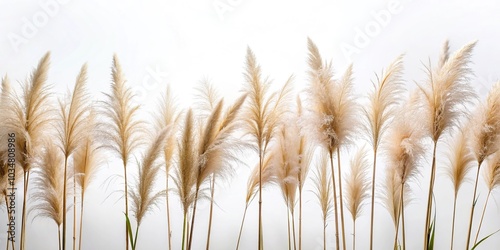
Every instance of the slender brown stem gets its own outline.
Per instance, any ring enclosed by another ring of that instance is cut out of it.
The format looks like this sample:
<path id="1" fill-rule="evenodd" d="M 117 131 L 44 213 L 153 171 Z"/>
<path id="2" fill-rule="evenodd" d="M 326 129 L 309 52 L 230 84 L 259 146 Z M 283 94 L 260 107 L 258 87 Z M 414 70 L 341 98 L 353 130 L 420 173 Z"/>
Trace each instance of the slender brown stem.
<path id="1" fill-rule="evenodd" d="M 23 203 L 22 210 L 22 215 L 21 230 L 20 249 L 24 250 L 24 247 L 26 235 L 26 221 L 27 213 L 26 215 L 27 201 L 27 195 L 29 183 L 29 174 L 30 174 L 29 170 L 25 171 L 24 172 L 24 179 L 23 177 L 24 185 Z M 27 166 L 26 169 L 29 169 L 29 166 Z"/>
<path id="2" fill-rule="evenodd" d="M 327 248 L 326 243 L 326 217 L 323 221 L 323 247 L 324 245 L 323 249 L 326 250 L 326 246 Z"/>
<path id="3" fill-rule="evenodd" d="M 62 249 L 64 250 L 66 246 L 66 216 L 67 200 L 66 195 L 67 197 L 67 167 L 68 155 L 66 155 L 65 158 L 64 167 L 63 194 L 63 214 L 62 218 L 63 222 L 62 229 Z"/>
<path id="4" fill-rule="evenodd" d="M 373 235 L 374 217 L 374 213 L 375 197 L 376 169 L 377 151 L 378 149 L 375 145 L 374 149 L 373 158 L 373 169 L 372 178 L 371 197 L 371 208 L 370 227 L 370 250 L 374 249 L 373 248 Z"/>
<path id="5" fill-rule="evenodd" d="M 433 156 L 431 170 L 431 174 L 429 187 L 427 205 L 426 222 L 425 226 L 424 243 L 424 249 L 426 250 L 428 249 L 429 231 L 431 213 L 432 205 L 432 196 L 435 178 L 436 166 L 436 156 L 437 140 L 435 140 L 433 146 Z"/>
<path id="6" fill-rule="evenodd" d="M 337 147 L 337 151 L 338 169 L 338 177 L 339 187 L 340 207 L 341 226 L 342 232 L 342 239 L 343 249 L 346 249 L 345 230 L 344 216 L 343 207 L 343 199 L 342 180 L 341 164 L 340 155 L 340 149 L 341 148 Z"/>
<path id="7" fill-rule="evenodd" d="M 61 250 L 61 228 L 59 224 L 58 226 L 58 242 L 59 250 Z"/>
<path id="8" fill-rule="evenodd" d="M 215 181 L 215 174 L 212 175 L 211 188 L 210 206 L 209 213 L 209 220 L 208 229 L 206 246 L 206 250 L 209 250 L 210 248 L 210 242 L 211 230 L 213 214 L 214 195 Z"/>
<path id="9" fill-rule="evenodd" d="M 76 184 L 75 175 L 73 174 L 73 250 L 76 250 L 76 211 Z M 72 170 L 74 171 L 74 169 Z M 76 172 L 72 172 L 74 173 Z"/>
<path id="10" fill-rule="evenodd" d="M 300 182 L 299 185 L 299 250 L 302 250 L 302 186 Z"/>
<path id="11" fill-rule="evenodd" d="M 190 250 L 192 246 L 192 240 L 193 236 L 195 219 L 197 204 L 198 197 L 199 191 L 199 185 L 197 185 L 195 195 L 194 201 L 192 218 L 191 227 L 188 236 L 188 240 L 187 249 Z"/>
<path id="12" fill-rule="evenodd" d="M 330 153 L 330 160 L 332 179 L 334 207 L 335 221 L 335 235 L 336 245 L 336 249 L 340 249 L 339 238 L 338 231 L 339 233 L 338 220 L 338 215 L 337 210 L 338 212 L 337 205 L 337 200 L 336 198 L 337 194 L 336 190 L 335 177 L 333 163 L 333 153 L 330 149 L 329 155 Z"/>
<path id="13" fill-rule="evenodd" d="M 263 250 L 263 238 L 262 213 L 262 173 L 263 157 L 263 153 L 259 146 L 259 223 L 258 244 L 258 248 L 259 250 Z"/>
<path id="14" fill-rule="evenodd" d="M 356 248 L 355 244 L 356 242 L 356 221 L 353 217 L 353 234 L 352 249 L 355 250 Z"/>
<path id="15" fill-rule="evenodd" d="M 242 233 L 242 231 L 246 215 L 248 206 L 248 204 L 246 204 L 246 205 L 243 216 L 240 228 L 240 230 L 237 242 L 236 250 L 240 249 L 239 248 L 239 245 Z"/>
<path id="16" fill-rule="evenodd" d="M 401 213 L 402 231 L 403 250 L 406 250 L 405 226 L 404 213 L 405 206 L 404 205 L 404 184 L 403 182 L 401 189 L 401 205 L 400 209 Z"/>
<path id="17" fill-rule="evenodd" d="M 470 217 L 469 225 L 468 230 L 466 247 L 468 250 L 470 243 L 470 238 L 472 229 L 473 217 L 474 213 L 476 196 L 478 179 L 479 174 L 480 170 L 481 162 L 478 162 L 478 167 L 475 180 L 474 190 L 472 199 L 472 203 Z"/>
<path id="18" fill-rule="evenodd" d="M 168 244 L 169 248 L 167 249 L 172 250 L 171 241 L 171 234 L 172 236 L 171 227 L 170 217 L 169 204 L 169 175 L 167 171 L 166 176 L 166 205 L 167 223 L 168 242 Z"/>
<path id="19" fill-rule="evenodd" d="M 491 189 L 488 193 L 485 204 L 483 208 L 483 209 L 479 225 L 477 233 L 475 237 L 474 244 L 474 246 L 477 242 L 478 238 L 481 228 L 487 206 L 491 192 Z"/>
<path id="20" fill-rule="evenodd" d="M 292 207 L 291 214 L 292 224 L 292 228 L 293 242 L 294 250 L 296 250 L 296 242 L 295 229 L 294 214 L 293 209 Z"/>
<path id="21" fill-rule="evenodd" d="M 456 208 L 457 194 L 455 193 L 454 199 L 453 212 L 452 225 L 451 242 L 451 248 L 449 249 L 453 250 L 454 240 L 454 235 L 456 212 Z"/>
<path id="22" fill-rule="evenodd" d="M 127 175 L 127 170 L 126 172 L 127 167 L 127 163 L 124 158 L 123 160 L 124 172 L 124 186 L 125 204 L 125 214 L 128 219 L 128 194 Z M 130 249 L 129 248 L 129 237 L 128 232 L 129 228 L 127 222 L 125 227 L 126 243 L 126 250 Z"/>
<path id="23" fill-rule="evenodd" d="M 288 240 L 288 249 L 291 250 L 291 235 L 290 231 L 291 233 L 290 224 L 290 214 L 289 210 L 288 201 L 286 202 L 287 204 L 287 209 L 286 207 L 287 213 L 287 224 Z"/>
<path id="24" fill-rule="evenodd" d="M 84 205 L 84 188 L 82 185 L 81 199 L 80 216 L 79 234 L 79 248 L 77 249 L 81 250 L 82 248 L 82 241 L 83 223 Z"/>

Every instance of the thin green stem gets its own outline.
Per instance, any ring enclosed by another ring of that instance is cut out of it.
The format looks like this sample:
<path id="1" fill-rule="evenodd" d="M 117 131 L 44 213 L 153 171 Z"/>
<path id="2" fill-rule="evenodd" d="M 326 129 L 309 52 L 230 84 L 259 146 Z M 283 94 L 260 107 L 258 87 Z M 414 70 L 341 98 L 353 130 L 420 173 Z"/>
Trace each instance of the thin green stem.
<path id="1" fill-rule="evenodd" d="M 483 220 L 485 215 L 485 213 L 489 199 L 491 193 L 491 189 L 488 193 L 485 204 L 483 208 L 483 209 L 479 225 L 477 233 L 475 237 L 474 244 L 474 246 L 477 242 L 478 238 L 482 225 Z"/>
<path id="2" fill-rule="evenodd" d="M 436 166 L 436 156 L 437 140 L 435 140 L 433 146 L 433 156 L 431 170 L 431 174 L 429 187 L 427 205 L 426 222 L 425 226 L 424 243 L 424 249 L 427 250 L 428 246 L 429 234 L 429 230 L 431 214 L 432 204 L 432 196 L 435 178 Z"/>
<path id="3" fill-rule="evenodd" d="M 481 162 L 478 162 L 478 167 L 475 180 L 474 190 L 472 199 L 472 203 L 470 217 L 469 225 L 468 230 L 466 248 L 468 249 L 470 245 L 470 238 L 472 230 L 473 217 L 474 213 L 476 196 L 477 190 L 478 178 L 480 170 Z"/>
<path id="4" fill-rule="evenodd" d="M 187 214 L 185 210 L 184 213 L 183 227 L 182 242 L 182 248 L 180 249 L 185 250 L 186 234 L 186 228 L 187 218 Z"/>

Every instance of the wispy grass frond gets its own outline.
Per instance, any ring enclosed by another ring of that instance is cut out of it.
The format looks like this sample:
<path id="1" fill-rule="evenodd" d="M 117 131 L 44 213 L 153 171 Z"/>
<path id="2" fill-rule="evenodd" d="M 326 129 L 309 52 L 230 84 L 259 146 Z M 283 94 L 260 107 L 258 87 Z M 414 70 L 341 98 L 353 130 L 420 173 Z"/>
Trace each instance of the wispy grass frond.
<path id="1" fill-rule="evenodd" d="M 487 187 L 490 192 L 496 188 L 500 186 L 500 153 L 497 152 L 491 157 L 487 160 L 487 165 L 483 173 L 484 175 L 484 179 Z"/>
<path id="2" fill-rule="evenodd" d="M 221 98 L 216 87 L 212 84 L 210 80 L 206 78 L 204 78 L 200 83 L 200 85 L 196 87 L 196 93 L 197 91 L 196 99 L 198 102 L 198 109 L 204 116 L 208 116 L 215 108 L 218 102 Z"/>
<path id="3" fill-rule="evenodd" d="M 205 181 L 212 174 L 219 176 L 224 176 L 231 173 L 231 165 L 241 162 L 236 153 L 240 152 L 245 144 L 242 140 L 238 140 L 232 136 L 234 133 L 241 125 L 238 121 L 239 114 L 246 99 L 246 95 L 241 96 L 243 97 L 238 98 L 234 104 L 228 107 L 224 113 L 217 115 L 219 118 L 214 120 L 208 119 L 206 123 L 206 129 L 213 129 L 213 135 L 205 134 L 206 137 L 201 145 L 198 163 L 200 164 L 200 173 L 198 177 L 198 185 Z M 213 114 L 218 112 L 222 112 L 222 100 L 220 103 L 221 106 L 219 111 L 219 105 L 213 110 Z M 213 125 L 208 124 L 213 123 Z"/>
<path id="4" fill-rule="evenodd" d="M 449 49 L 450 51 L 449 42 L 450 41 L 446 40 L 443 45 L 442 50 L 439 61 L 438 66 L 439 69 L 443 68 L 444 64 L 445 65 L 449 58 L 450 54 Z"/>
<path id="5" fill-rule="evenodd" d="M 279 122 L 286 109 L 286 105 L 289 100 L 289 96 L 291 92 L 291 84 L 292 80 L 291 76 L 283 86 L 279 92 L 270 92 L 270 81 L 266 78 L 263 79 L 260 67 L 257 63 L 255 56 L 252 51 L 248 47 L 246 59 L 246 70 L 245 75 L 246 84 L 244 90 L 248 97 L 248 105 L 245 112 L 244 118 L 246 122 L 245 128 L 248 134 L 253 138 L 259 149 L 264 150 L 274 136 Z"/>
<path id="6" fill-rule="evenodd" d="M 428 68 L 429 79 L 425 85 L 419 86 L 423 94 L 427 118 L 426 125 L 429 135 L 436 143 L 443 133 L 459 125 L 460 120 L 467 112 L 467 104 L 472 103 L 476 96 L 473 90 L 469 84 L 469 79 L 471 75 L 471 70 L 469 66 L 472 52 L 476 42 L 473 42 L 466 45 L 449 57 L 445 55 L 441 58 L 448 58 L 442 66 L 434 70 Z M 443 53 L 447 53 L 446 49 Z"/>
<path id="7" fill-rule="evenodd" d="M 43 143 L 43 139 L 47 128 L 49 127 L 53 117 L 52 109 L 50 99 L 49 85 L 47 85 L 47 76 L 50 63 L 50 53 L 46 53 L 40 60 L 36 69 L 34 69 L 30 77 L 22 86 L 22 96 L 16 96 L 13 92 L 10 100 L 10 108 L 8 112 L 12 113 L 5 122 L 9 130 L 16 132 L 18 148 L 21 152 L 17 155 L 21 156 L 19 160 L 25 172 L 28 172 L 31 166 L 30 162 L 40 148 Z"/>
<path id="8" fill-rule="evenodd" d="M 333 211 L 333 205 L 332 184 L 332 180 L 328 172 L 328 157 L 326 154 L 322 153 L 320 157 L 317 161 L 316 167 L 316 171 L 313 172 L 313 178 L 312 178 L 314 186 L 314 192 L 317 198 L 321 208 L 322 214 L 322 219 L 325 221 L 330 216 Z"/>
<path id="9" fill-rule="evenodd" d="M 496 152 L 500 149 L 500 82 L 497 82 L 492 88 L 489 93 L 485 104 L 481 104 L 476 112 L 477 116 L 473 118 L 472 129 L 472 134 L 471 141 L 472 151 L 476 160 L 481 163 L 489 156 Z"/>
<path id="10" fill-rule="evenodd" d="M 116 55 L 114 55 L 112 69 L 112 89 L 111 94 L 105 94 L 107 98 L 103 115 L 108 118 L 105 125 L 108 144 L 106 146 L 122 160 L 125 166 L 126 166 L 136 149 L 142 144 L 141 137 L 143 133 L 143 123 L 137 118 L 139 106 L 133 102 L 134 95 L 132 89 L 128 86 L 126 84 L 124 73 Z"/>
<path id="11" fill-rule="evenodd" d="M 400 215 L 401 193 L 401 183 L 400 179 L 397 174 L 397 168 L 386 168 L 386 174 L 385 179 L 383 184 L 383 188 L 384 192 L 380 192 L 381 199 L 384 206 L 390 214 L 393 221 L 395 227 L 397 227 L 399 215 Z M 408 198 L 408 195 L 403 196 Z"/>
<path id="12" fill-rule="evenodd" d="M 176 187 L 176 191 L 179 196 L 183 209 L 184 213 L 187 214 L 189 207 L 194 200 L 194 195 L 197 176 L 197 158 L 196 156 L 197 152 L 195 147 L 196 143 L 194 119 L 191 108 L 187 113 L 185 118 L 182 135 L 178 144 L 178 148 L 179 152 L 178 157 L 178 165 L 175 169 L 173 177 L 174 183 Z"/>
<path id="13" fill-rule="evenodd" d="M 404 93 L 405 89 L 402 77 L 404 67 L 403 66 L 403 55 L 399 55 L 388 67 L 383 73 L 381 78 L 376 74 L 377 82 L 373 84 L 374 88 L 369 92 L 368 97 L 369 102 L 368 106 L 363 108 L 363 113 L 365 117 L 365 123 L 363 124 L 363 128 L 368 137 L 368 141 L 370 142 L 374 149 L 378 148 L 387 129 L 391 121 L 395 114 L 397 105 L 401 104 L 402 100 L 401 96 Z"/>
<path id="14" fill-rule="evenodd" d="M 330 152 L 334 151 L 340 146 L 349 143 L 358 124 L 356 120 L 357 116 L 355 98 L 353 91 L 352 70 L 352 64 L 347 68 L 343 76 L 337 80 L 333 78 L 333 72 L 331 64 L 321 62 L 321 57 L 315 44 L 309 38 L 308 42 L 309 54 L 309 64 L 310 68 L 309 72 L 310 84 L 308 91 L 316 126 L 315 125 L 316 136 L 322 146 Z"/>
<path id="15" fill-rule="evenodd" d="M 273 156 L 270 163 L 275 170 L 274 171 L 276 175 L 276 179 L 281 190 L 283 197 L 289 208 L 292 212 L 295 204 L 296 192 L 299 184 L 298 175 L 300 170 L 298 150 L 299 146 L 298 134 L 288 130 L 285 126 L 281 126 L 280 131 L 277 137 L 277 141 L 272 150 L 272 154 Z"/>
<path id="16" fill-rule="evenodd" d="M 99 127 L 96 120 L 95 114 L 91 108 L 89 115 L 85 121 L 87 125 L 87 130 L 85 133 L 85 137 L 82 141 L 81 145 L 75 152 L 73 158 L 73 162 L 75 174 L 75 179 L 77 184 L 81 187 L 81 191 L 85 192 L 89 185 L 94 179 L 99 166 L 104 163 L 104 158 L 101 150 L 102 146 L 100 145 L 99 140 L 96 138 L 98 135 L 92 131 Z"/>
<path id="17" fill-rule="evenodd" d="M 248 206 L 255 196 L 259 188 L 259 169 L 258 164 L 252 171 L 247 182 L 246 206 Z M 270 162 L 272 158 L 272 152 L 270 152 L 266 157 L 263 162 L 262 169 L 262 188 L 268 185 L 273 183 L 277 183 L 275 171 Z"/>
<path id="18" fill-rule="evenodd" d="M 33 200 L 36 202 L 30 210 L 36 212 L 36 216 L 46 217 L 52 219 L 59 227 L 63 220 L 63 214 L 64 206 L 63 208 L 64 186 L 64 156 L 53 143 L 48 142 L 43 153 L 42 151 L 41 156 L 37 161 L 35 171 L 36 175 L 33 181 L 36 188 L 33 194 Z"/>
<path id="19" fill-rule="evenodd" d="M 446 152 L 447 160 L 446 174 L 450 179 L 454 188 L 454 194 L 457 195 L 459 190 L 461 186 L 465 181 L 467 175 L 474 166 L 474 157 L 470 150 L 468 136 L 463 130 L 459 130 L 455 137 L 449 145 L 449 149 L 447 153 Z"/>
<path id="20" fill-rule="evenodd" d="M 367 157 L 367 150 L 361 147 L 351 159 L 350 163 L 351 167 L 350 173 L 345 177 L 346 181 L 346 185 L 345 194 L 346 205 L 351 214 L 354 221 L 358 218 L 361 212 L 364 205 L 364 201 L 369 197 L 370 182 L 368 168 L 369 170 L 370 165 L 369 161 Z"/>
<path id="21" fill-rule="evenodd" d="M 87 119 L 89 107 L 87 102 L 89 97 L 85 86 L 87 78 L 87 66 L 83 65 L 78 76 L 77 75 L 75 86 L 73 92 L 67 97 L 69 99 L 59 100 L 59 121 L 62 122 L 61 126 L 58 128 L 59 146 L 61 150 L 66 157 L 70 155 L 79 147 L 86 136 L 87 124 Z"/>
<path id="22" fill-rule="evenodd" d="M 420 162 L 425 153 L 425 148 L 423 144 L 424 132 L 422 128 L 411 121 L 411 116 L 412 116 L 418 113 L 416 108 L 413 104 L 413 100 L 410 99 L 407 104 L 403 106 L 396 120 L 394 121 L 393 128 L 387 139 L 386 151 L 387 157 L 387 163 L 389 168 L 395 168 L 395 175 L 403 185 L 409 180 L 416 177 L 419 173 Z"/>
<path id="23" fill-rule="evenodd" d="M 139 173 L 135 183 L 131 189 L 130 196 L 132 203 L 131 211 L 135 216 L 138 225 L 140 225 L 144 217 L 158 202 L 163 192 L 155 192 L 154 188 L 160 169 L 160 161 L 167 135 L 169 134 L 169 129 L 167 128 L 160 131 L 151 142 L 151 143 L 146 150 L 139 165 Z"/>

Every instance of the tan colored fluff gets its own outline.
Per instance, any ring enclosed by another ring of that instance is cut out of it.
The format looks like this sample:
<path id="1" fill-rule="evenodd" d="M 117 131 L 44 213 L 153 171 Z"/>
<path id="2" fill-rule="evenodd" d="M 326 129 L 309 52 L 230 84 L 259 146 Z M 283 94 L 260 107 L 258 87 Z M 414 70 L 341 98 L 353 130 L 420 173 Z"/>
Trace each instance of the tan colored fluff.
<path id="1" fill-rule="evenodd" d="M 25 250 L 26 233 L 26 217 L 27 198 L 29 187 L 29 178 L 34 159 L 43 146 L 45 137 L 49 135 L 48 131 L 51 127 L 50 123 L 53 121 L 53 109 L 50 97 L 50 89 L 47 83 L 47 76 L 50 63 L 50 52 L 47 52 L 40 60 L 37 66 L 22 86 L 22 94 L 18 95 L 13 92 L 9 99 L 9 103 L 4 123 L 6 130 L 2 130 L 16 133 L 17 153 L 17 161 L 22 166 L 24 174 L 23 178 L 24 184 L 24 191 L 21 218 L 20 249 Z"/>
<path id="2" fill-rule="evenodd" d="M 496 152 L 492 157 L 488 159 L 486 167 L 484 173 L 483 171 L 484 177 L 484 179 L 487 187 L 490 192 L 494 189 L 500 186 L 500 153 Z"/>
<path id="3" fill-rule="evenodd" d="M 447 54 L 447 44 L 445 44 L 445 49 L 440 63 L 442 66 L 434 70 L 429 69 L 429 79 L 426 85 L 419 86 L 423 94 L 426 112 L 427 112 L 426 125 L 429 134 L 434 142 L 438 141 L 442 134 L 452 128 L 458 126 L 459 121 L 466 111 L 465 106 L 473 101 L 475 97 L 474 91 L 468 83 L 471 72 L 469 67 L 472 51 L 476 43 L 473 42 L 466 45 L 449 57 Z"/>
<path id="4" fill-rule="evenodd" d="M 59 226 L 62 224 L 63 214 L 64 181 L 64 156 L 57 148 L 54 144 L 49 142 L 46 146 L 45 149 L 36 165 L 36 176 L 34 179 L 34 183 L 36 190 L 33 194 L 33 199 L 35 203 L 31 211 L 36 212 L 36 216 L 46 217 L 51 219 Z"/>
<path id="5" fill-rule="evenodd" d="M 358 218 L 360 214 L 365 201 L 369 196 L 370 183 L 368 173 L 369 166 L 369 162 L 367 158 L 367 150 L 361 147 L 351 159 L 350 163 L 351 167 L 350 173 L 346 176 L 345 180 L 346 185 L 345 194 L 346 205 L 351 214 L 354 221 Z"/>
<path id="6" fill-rule="evenodd" d="M 194 200 L 194 195 L 197 176 L 197 159 L 196 154 L 197 152 L 195 146 L 196 144 L 194 119 L 191 108 L 187 113 L 185 118 L 182 135 L 178 144 L 178 148 L 179 152 L 178 157 L 178 164 L 174 172 L 173 179 L 176 187 L 175 191 L 179 196 L 182 206 L 184 214 L 187 214 L 189 207 Z"/>
<path id="7" fill-rule="evenodd" d="M 326 221 L 333 211 L 333 206 L 332 183 L 330 175 L 328 172 L 328 156 L 325 154 L 321 154 L 321 155 L 317 162 L 317 166 L 316 170 L 313 174 L 314 193 L 317 198 L 321 208 L 322 216 L 323 221 Z"/>
<path id="8" fill-rule="evenodd" d="M 316 136 L 322 146 L 327 150 L 331 152 L 335 151 L 338 146 L 349 143 L 352 139 L 353 133 L 357 124 L 355 99 L 353 93 L 352 70 L 352 65 L 348 67 L 343 76 L 336 81 L 333 77 L 333 72 L 331 64 L 324 63 L 315 44 L 309 38 L 308 42 L 309 56 L 309 69 L 310 86 L 308 90 L 310 100 L 312 104 L 312 109 L 316 125 Z"/>
<path id="9" fill-rule="evenodd" d="M 133 154 L 134 150 L 138 148 L 141 144 L 142 127 L 142 123 L 137 117 L 139 106 L 133 103 L 134 96 L 131 88 L 126 85 L 125 77 L 117 56 L 114 54 L 112 69 L 112 94 L 106 94 L 108 100 L 105 104 L 105 109 L 103 114 L 110 120 L 106 120 L 106 138 L 108 142 L 108 147 L 124 162 L 125 168 Z"/>
<path id="10" fill-rule="evenodd" d="M 131 190 L 130 195 L 132 207 L 131 210 L 136 219 L 138 227 L 140 225 L 145 215 L 157 204 L 163 193 L 162 192 L 154 191 L 154 187 L 160 170 L 160 160 L 163 150 L 166 138 L 169 132 L 167 128 L 160 131 L 151 142 L 145 152 L 139 165 L 139 172 L 135 184 Z"/>
<path id="11" fill-rule="evenodd" d="M 485 104 L 481 104 L 476 113 L 478 115 L 473 119 L 472 126 L 472 133 L 471 141 L 472 151 L 476 160 L 481 164 L 486 158 L 500 149 L 500 82 L 497 82 L 490 91 Z"/>
<path id="12" fill-rule="evenodd" d="M 394 60 L 383 74 L 381 79 L 377 75 L 377 83 L 372 85 L 375 87 L 368 94 L 369 105 L 365 108 L 363 108 L 363 112 L 366 118 L 367 123 L 363 126 L 365 133 L 369 134 L 368 140 L 375 150 L 381 143 L 384 135 L 396 111 L 395 107 L 402 102 L 401 97 L 405 89 L 403 83 L 402 76 L 404 67 L 403 66 L 403 56 L 401 55 Z"/>
<path id="13" fill-rule="evenodd" d="M 460 188 L 466 179 L 467 174 L 469 173 L 474 166 L 474 157 L 470 150 L 470 148 L 468 145 L 468 135 L 464 131 L 460 130 L 455 137 L 455 138 L 449 145 L 449 150 L 446 155 L 448 162 L 446 169 L 446 174 L 450 179 L 453 185 L 454 189 L 454 194 L 457 195 Z"/>
<path id="14" fill-rule="evenodd" d="M 252 171 L 247 182 L 246 207 L 247 207 L 256 195 L 259 187 L 259 169 L 257 165 Z M 277 181 L 276 178 L 275 171 L 270 162 L 272 158 L 272 151 L 266 157 L 263 162 L 262 169 L 262 188 Z"/>
<path id="15" fill-rule="evenodd" d="M 163 161 L 165 173 L 165 192 L 167 220 L 168 239 L 169 249 L 172 249 L 171 242 L 170 207 L 169 197 L 170 189 L 171 169 L 174 164 L 174 160 L 177 147 L 176 135 L 179 129 L 179 125 L 181 113 L 178 109 L 170 87 L 171 86 L 167 86 L 165 93 L 162 94 L 161 103 L 159 104 L 155 118 L 156 130 L 160 130 L 168 127 L 169 134 L 167 136 L 163 149 Z"/>
<path id="16" fill-rule="evenodd" d="M 16 132 L 18 148 L 21 152 L 18 154 L 20 158 L 18 160 L 21 164 L 25 173 L 29 172 L 31 166 L 30 162 L 37 151 L 43 143 L 43 139 L 49 125 L 52 120 L 52 114 L 50 104 L 50 96 L 49 87 L 47 84 L 47 76 L 50 63 L 50 53 L 46 53 L 40 60 L 37 67 L 32 73 L 30 77 L 22 87 L 23 91 L 21 96 L 17 96 L 13 95 L 9 98 L 10 106 L 9 112 L 13 112 L 8 117 L 5 123 L 9 130 Z"/>

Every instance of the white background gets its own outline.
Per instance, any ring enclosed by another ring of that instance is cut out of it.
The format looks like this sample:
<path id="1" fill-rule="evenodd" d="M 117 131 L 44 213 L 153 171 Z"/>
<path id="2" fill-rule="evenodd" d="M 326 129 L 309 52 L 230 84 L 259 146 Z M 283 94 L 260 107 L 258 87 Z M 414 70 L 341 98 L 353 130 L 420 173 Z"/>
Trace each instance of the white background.
<path id="1" fill-rule="evenodd" d="M 83 63 L 89 63 L 89 86 L 96 99 L 102 98 L 102 92 L 109 92 L 111 59 L 114 52 L 119 56 L 129 83 L 135 90 L 146 113 L 152 111 L 152 105 L 167 83 L 171 85 L 181 106 L 186 107 L 194 102 L 192 89 L 205 76 L 217 85 L 221 93 L 229 99 L 237 95 L 242 88 L 244 60 L 247 46 L 252 48 L 265 73 L 279 86 L 292 74 L 296 75 L 295 86 L 298 91 L 306 86 L 307 36 L 314 40 L 325 58 L 331 59 L 337 72 L 341 72 L 353 61 L 356 89 L 362 96 L 371 85 L 370 80 L 400 54 L 405 53 L 405 79 L 410 89 L 427 78 L 423 68 L 430 61 L 435 65 L 443 42 L 449 38 L 453 52 L 470 41 L 478 40 L 472 60 L 475 77 L 470 81 L 482 98 L 499 77 L 500 53 L 500 24 L 498 14 L 500 5 L 493 0 L 487 1 L 319 1 L 207 0 L 120 1 L 68 0 L 14 1 L 0 0 L 0 76 L 8 74 L 15 82 L 24 80 L 46 51 L 53 52 L 49 80 L 59 94 L 73 87 L 75 77 Z M 124 249 L 123 199 L 114 190 L 122 188 L 121 181 L 106 183 L 107 177 L 121 173 L 122 166 L 109 157 L 108 161 L 87 194 L 86 215 L 84 222 L 84 249 Z M 244 205 L 246 181 L 250 169 L 257 161 L 257 154 L 249 152 L 246 166 L 241 166 L 235 178 L 217 187 L 212 240 L 212 249 L 234 249 Z M 267 249 L 287 249 L 285 207 L 279 190 L 274 187 L 264 190 L 264 240 Z M 422 249 L 426 194 L 431 159 L 430 154 L 422 164 L 423 174 L 414 188 L 415 200 L 406 210 L 407 239 L 408 249 Z M 451 184 L 442 173 L 443 153 L 438 151 L 438 175 L 436 184 L 437 214 L 436 250 L 449 248 L 452 201 Z M 141 227 L 138 249 L 167 249 L 165 207 L 162 202 L 157 210 L 147 216 Z M 320 209 L 312 192 L 305 191 L 303 249 L 322 249 Z M 33 221 L 34 211 L 28 219 L 27 249 L 57 249 L 57 227 L 51 220 L 37 217 Z M 473 185 L 466 183 L 460 191 L 457 215 L 456 248 L 464 246 Z M 376 249 L 390 249 L 394 232 L 389 213 L 378 203 L 375 221 Z M 257 245 L 257 202 L 249 207 L 242 239 L 242 249 L 255 249 Z M 197 216 L 194 244 L 195 249 L 204 249 L 209 206 L 203 201 Z M 177 197 L 171 196 L 174 249 L 180 249 L 182 216 Z M 369 206 L 358 220 L 357 249 L 366 249 L 369 242 Z M 500 228 L 500 211 L 495 202 L 490 202 L 482 232 L 489 233 Z M 486 241 L 481 249 L 495 249 L 500 243 L 500 233 Z M 332 217 L 327 228 L 329 250 L 334 248 Z M 485 195 L 484 184 L 480 183 L 479 209 L 483 206 Z M 0 214 L 0 226 L 6 222 L 3 210 Z M 0 235 L 0 243 L 4 243 L 6 235 L 3 231 Z M 347 233 L 347 246 L 351 246 L 351 234 Z M 347 219 L 346 230 L 351 231 L 351 222 Z M 305 189 L 311 190 L 308 182 Z"/>

